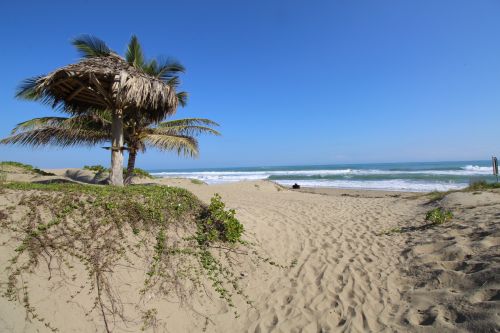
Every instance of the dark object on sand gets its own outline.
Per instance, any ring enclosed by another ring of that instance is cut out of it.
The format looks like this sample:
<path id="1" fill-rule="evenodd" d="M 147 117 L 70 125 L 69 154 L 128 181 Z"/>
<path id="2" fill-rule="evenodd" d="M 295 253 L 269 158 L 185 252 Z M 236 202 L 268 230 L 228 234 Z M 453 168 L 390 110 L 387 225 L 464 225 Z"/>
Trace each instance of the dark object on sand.
<path id="1" fill-rule="evenodd" d="M 293 186 L 292 184 L 292 189 L 300 189 L 300 184 L 299 186 L 296 182 Z"/>

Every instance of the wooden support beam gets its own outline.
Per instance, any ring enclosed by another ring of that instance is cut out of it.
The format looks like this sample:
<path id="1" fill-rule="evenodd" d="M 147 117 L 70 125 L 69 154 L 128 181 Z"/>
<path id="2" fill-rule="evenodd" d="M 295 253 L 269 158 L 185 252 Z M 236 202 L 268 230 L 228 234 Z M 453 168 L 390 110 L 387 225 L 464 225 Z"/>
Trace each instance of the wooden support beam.
<path id="1" fill-rule="evenodd" d="M 86 88 L 84 86 L 80 86 L 80 88 L 76 89 L 67 99 L 67 101 L 70 101 L 78 94 L 83 90 Z"/>

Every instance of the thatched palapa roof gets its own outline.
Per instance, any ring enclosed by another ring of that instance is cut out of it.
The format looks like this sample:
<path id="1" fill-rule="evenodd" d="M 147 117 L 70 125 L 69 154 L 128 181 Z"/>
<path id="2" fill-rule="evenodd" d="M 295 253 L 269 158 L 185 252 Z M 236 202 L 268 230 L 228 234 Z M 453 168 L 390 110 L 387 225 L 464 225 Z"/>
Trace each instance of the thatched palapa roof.
<path id="1" fill-rule="evenodd" d="M 36 98 L 51 104 L 55 107 L 63 108 L 65 112 L 75 114 L 86 112 L 90 109 L 121 109 L 125 112 L 140 109 L 148 113 L 159 121 L 167 115 L 173 114 L 176 110 L 178 101 L 176 97 L 175 89 L 171 86 L 157 78 L 147 74 L 131 65 L 118 55 L 112 53 L 106 56 L 93 57 L 84 59 L 76 63 L 60 68 L 45 76 L 38 77 L 25 82 L 26 89 L 21 91 L 19 95 L 26 94 L 35 94 Z"/>

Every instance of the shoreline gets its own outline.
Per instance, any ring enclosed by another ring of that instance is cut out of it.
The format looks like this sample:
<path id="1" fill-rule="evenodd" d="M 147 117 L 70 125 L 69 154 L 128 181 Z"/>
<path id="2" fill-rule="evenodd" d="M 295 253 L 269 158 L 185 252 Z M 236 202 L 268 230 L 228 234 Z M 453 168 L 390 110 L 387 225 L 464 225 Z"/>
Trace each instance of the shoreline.
<path id="1" fill-rule="evenodd" d="M 488 181 L 494 181 L 488 161 L 457 161 L 455 162 L 438 162 L 426 163 L 422 162 L 408 163 L 374 163 L 316 166 L 290 166 L 268 167 L 229 168 L 190 169 L 182 170 L 152 170 L 151 174 L 158 177 L 177 177 L 197 179 L 212 184 L 248 180 L 269 180 L 284 186 L 291 186 L 296 183 L 303 187 L 312 188 L 326 188 L 379 191 L 404 192 L 423 192 L 458 190 L 465 188 L 471 183 L 483 180 Z"/>
<path id="2" fill-rule="evenodd" d="M 388 196 L 401 195 L 424 195 L 431 192 L 414 191 L 384 190 L 365 188 L 347 188 L 325 187 L 309 187 L 301 186 L 301 188 L 297 190 L 292 189 L 291 187 L 282 185 L 270 179 L 260 179 L 258 180 L 243 180 L 228 182 L 214 183 L 210 184 L 202 181 L 203 185 L 214 187 L 220 186 L 224 186 L 232 184 L 243 184 L 247 183 L 251 184 L 260 183 L 269 183 L 280 187 L 285 190 L 297 191 L 306 193 L 310 193 L 332 195 L 340 195 L 344 194 L 353 195 L 364 195 L 368 196 L 373 195 L 384 195 Z M 160 183 L 164 183 L 191 182 L 198 179 L 186 177 L 165 177 L 153 176 L 153 179 L 136 179 L 136 183 L 146 183 L 154 180 Z M 87 171 L 80 168 L 56 168 L 54 169 L 43 169 L 44 171 L 56 174 L 58 176 L 62 176 L 66 177 L 66 171 L 83 173 Z"/>
<path id="3" fill-rule="evenodd" d="M 322 195 L 343 196 L 347 196 L 368 197 L 366 198 L 375 197 L 391 197 L 395 198 L 399 197 L 424 196 L 431 192 L 423 192 L 401 191 L 380 190 L 372 189 L 355 189 L 333 188 L 302 187 L 298 191 L 306 193 L 318 194 Z"/>
<path id="4" fill-rule="evenodd" d="M 212 185 L 220 185 L 228 183 L 252 181 L 270 181 L 285 188 L 291 187 L 295 182 L 303 188 L 311 189 L 316 192 L 328 192 L 334 190 L 365 191 L 400 193 L 427 193 L 436 191 L 441 192 L 464 189 L 472 183 L 479 181 L 492 181 L 489 172 L 485 173 L 486 166 L 467 165 L 462 168 L 447 166 L 451 169 L 425 169 L 419 170 L 391 168 L 378 170 L 374 169 L 332 169 L 318 170 L 312 169 L 296 170 L 292 168 L 280 170 L 253 168 L 256 170 L 246 170 L 251 168 L 245 168 L 236 171 L 221 169 L 217 171 L 189 171 L 167 172 L 162 176 L 162 172 L 151 171 L 151 176 L 157 179 L 173 179 L 180 178 L 202 182 Z M 65 170 L 79 170 L 75 168 L 66 169 L 59 168 L 57 169 L 45 169 L 59 174 Z"/>

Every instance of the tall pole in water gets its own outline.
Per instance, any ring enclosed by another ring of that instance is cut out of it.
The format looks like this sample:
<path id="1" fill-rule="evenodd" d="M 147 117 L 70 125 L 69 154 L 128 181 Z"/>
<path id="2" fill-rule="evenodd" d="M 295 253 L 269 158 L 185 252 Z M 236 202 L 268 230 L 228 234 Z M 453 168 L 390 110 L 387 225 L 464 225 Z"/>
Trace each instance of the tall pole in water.
<path id="1" fill-rule="evenodd" d="M 497 157 L 494 157 L 493 155 L 492 159 L 493 175 L 497 176 L 496 177 L 497 182 L 498 184 L 498 162 Z"/>

